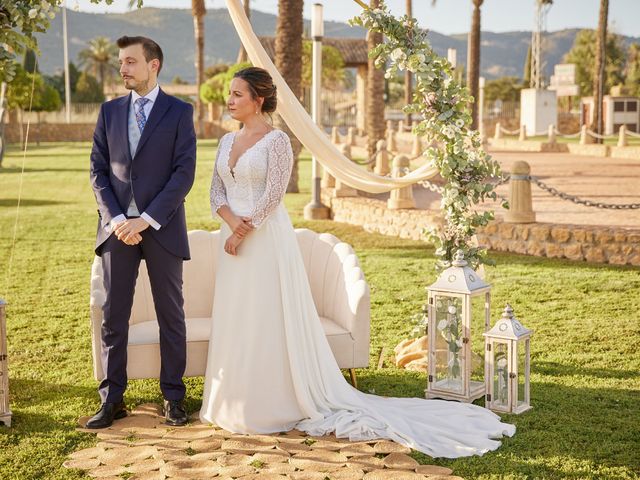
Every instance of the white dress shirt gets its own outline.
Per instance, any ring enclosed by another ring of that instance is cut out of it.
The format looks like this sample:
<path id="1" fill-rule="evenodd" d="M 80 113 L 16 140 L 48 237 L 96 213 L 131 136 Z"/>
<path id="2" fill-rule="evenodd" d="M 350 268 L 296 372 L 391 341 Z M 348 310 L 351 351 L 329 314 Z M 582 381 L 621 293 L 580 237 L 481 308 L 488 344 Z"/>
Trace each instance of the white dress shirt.
<path id="1" fill-rule="evenodd" d="M 145 117 L 148 121 L 150 114 L 159 93 L 159 86 L 157 83 L 154 88 L 144 96 L 148 101 L 143 107 Z M 162 226 L 144 211 L 139 216 L 149 223 L 155 230 L 159 230 Z M 136 99 L 143 97 L 133 90 L 131 92 L 131 108 L 135 119 L 135 113 L 137 113 Z M 126 216 L 123 213 L 113 218 L 110 223 L 108 230 L 112 231 L 115 225 L 116 224 L 126 220 Z M 128 216 L 137 216 L 139 211 L 133 197 L 127 211 Z"/>

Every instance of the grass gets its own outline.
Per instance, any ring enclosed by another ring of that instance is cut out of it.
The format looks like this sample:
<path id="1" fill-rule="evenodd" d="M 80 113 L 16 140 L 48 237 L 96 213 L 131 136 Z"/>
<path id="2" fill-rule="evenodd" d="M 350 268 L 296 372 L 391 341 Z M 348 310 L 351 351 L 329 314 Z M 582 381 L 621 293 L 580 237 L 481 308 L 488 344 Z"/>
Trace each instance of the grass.
<path id="1" fill-rule="evenodd" d="M 487 271 L 492 287 L 492 317 L 495 321 L 506 301 L 512 304 L 523 323 L 535 331 L 532 343 L 532 410 L 520 416 L 503 416 L 506 421 L 516 424 L 518 432 L 498 450 L 481 457 L 453 460 L 434 460 L 415 452 L 418 461 L 451 466 L 456 474 L 468 479 L 640 479 L 640 320 L 640 269 L 629 267 L 618 267 L 495 253 L 499 267 Z M 11 403 L 14 425 L 9 429 L 0 426 L 0 478 L 4 480 L 83 479 L 82 472 L 65 470 L 61 465 L 69 453 L 96 444 L 96 436 L 75 431 L 77 417 L 93 412 L 97 405 L 96 383 L 92 377 L 88 308 L 90 267 L 96 222 L 95 204 L 88 180 L 88 144 L 62 143 L 31 147 L 26 158 L 19 215 L 16 207 L 21 178 L 22 153 L 11 147 L 0 174 L 0 297 L 7 300 Z M 435 281 L 433 249 L 422 243 L 366 233 L 360 228 L 328 221 L 305 222 L 301 211 L 309 196 L 309 155 L 301 158 L 301 194 L 287 195 L 286 202 L 296 225 L 333 233 L 356 248 L 372 292 L 371 368 L 358 371 L 360 389 L 383 395 L 422 396 L 426 375 L 393 368 L 390 353 L 382 370 L 374 369 L 382 346 L 388 352 L 413 329 L 408 319 L 423 306 L 426 286 Z M 214 229 L 218 224 L 209 218 L 208 189 L 216 143 L 204 140 L 199 145 L 197 181 L 186 203 L 190 228 Z M 126 397 L 129 408 L 144 402 L 161 401 L 156 381 L 132 381 Z M 188 379 L 187 409 L 198 410 L 202 395 L 202 378 Z M 17 217 L 16 244 L 11 242 Z"/>

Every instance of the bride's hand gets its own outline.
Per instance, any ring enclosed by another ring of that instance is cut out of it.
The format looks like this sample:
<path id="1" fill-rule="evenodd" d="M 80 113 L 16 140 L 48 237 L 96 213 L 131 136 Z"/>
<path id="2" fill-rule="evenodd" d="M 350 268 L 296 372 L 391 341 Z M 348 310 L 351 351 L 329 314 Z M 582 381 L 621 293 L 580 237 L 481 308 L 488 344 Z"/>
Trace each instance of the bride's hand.
<path id="1" fill-rule="evenodd" d="M 233 255 L 237 255 L 237 250 L 243 239 L 239 237 L 235 234 L 233 234 L 225 241 L 224 249 L 227 254 Z"/>
<path id="2" fill-rule="evenodd" d="M 235 221 L 231 227 L 233 234 L 238 236 L 242 240 L 247 234 L 251 232 L 254 228 L 249 217 L 235 217 Z"/>

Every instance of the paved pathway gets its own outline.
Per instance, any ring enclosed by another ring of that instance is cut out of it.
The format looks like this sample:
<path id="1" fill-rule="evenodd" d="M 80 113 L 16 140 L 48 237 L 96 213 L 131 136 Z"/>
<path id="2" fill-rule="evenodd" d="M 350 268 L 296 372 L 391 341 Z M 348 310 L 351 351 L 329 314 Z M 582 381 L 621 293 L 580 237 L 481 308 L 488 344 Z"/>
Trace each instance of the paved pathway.
<path id="1" fill-rule="evenodd" d="M 353 442 L 333 436 L 311 437 L 302 432 L 293 431 L 277 435 L 238 435 L 210 425 L 203 425 L 195 418 L 187 427 L 175 428 L 164 425 L 158 404 L 139 405 L 126 419 L 117 420 L 111 428 L 97 431 L 82 428 L 89 417 L 79 419 L 80 431 L 97 434 L 100 442 L 94 447 L 74 452 L 64 464 L 65 467 L 84 470 L 89 476 L 106 480 L 155 480 L 204 479 L 283 480 L 287 479 L 298 480 L 463 480 L 447 468 L 433 465 L 420 465 L 409 455 L 410 449 L 389 441 Z"/>
<path id="2" fill-rule="evenodd" d="M 501 152 L 489 152 L 501 165 L 504 173 L 508 173 L 513 162 L 519 160 L 526 161 L 531 167 L 531 175 L 538 177 L 547 184 L 563 192 L 603 203 L 622 204 L 640 203 L 640 158 L 636 160 L 583 156 L 561 153 Z M 533 207 L 538 222 L 583 225 L 595 225 L 640 228 L 640 209 L 632 210 L 607 210 L 579 205 L 554 197 L 532 183 L 532 197 Z M 421 187 L 414 187 L 414 195 L 418 208 L 439 210 L 440 196 Z M 508 197 L 510 185 L 506 184 L 499 187 L 497 191 L 500 195 Z M 504 211 L 500 208 L 495 208 L 496 216 L 502 216 Z M 387 198 L 381 195 L 377 198 Z"/>

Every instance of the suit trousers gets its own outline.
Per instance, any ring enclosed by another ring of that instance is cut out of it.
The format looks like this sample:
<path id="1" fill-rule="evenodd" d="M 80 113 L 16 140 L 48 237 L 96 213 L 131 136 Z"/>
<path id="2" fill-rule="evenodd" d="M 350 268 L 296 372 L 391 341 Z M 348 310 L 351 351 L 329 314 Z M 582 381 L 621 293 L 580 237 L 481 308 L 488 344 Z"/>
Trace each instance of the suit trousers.
<path id="1" fill-rule="evenodd" d="M 102 402 L 118 402 L 122 400 L 127 384 L 127 349 L 129 324 L 136 281 L 141 260 L 145 260 L 149 277 L 159 329 L 161 359 L 160 388 L 166 400 L 179 400 L 184 398 L 186 388 L 182 379 L 186 365 L 186 331 L 182 287 L 183 259 L 172 254 L 157 242 L 148 230 L 141 232 L 142 242 L 133 246 L 127 245 L 112 234 L 102 246 L 101 253 L 106 299 L 103 310 L 104 316 L 101 333 L 102 341 L 102 352 L 101 361 L 105 376 L 99 386 L 99 392 Z"/>

